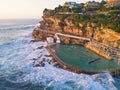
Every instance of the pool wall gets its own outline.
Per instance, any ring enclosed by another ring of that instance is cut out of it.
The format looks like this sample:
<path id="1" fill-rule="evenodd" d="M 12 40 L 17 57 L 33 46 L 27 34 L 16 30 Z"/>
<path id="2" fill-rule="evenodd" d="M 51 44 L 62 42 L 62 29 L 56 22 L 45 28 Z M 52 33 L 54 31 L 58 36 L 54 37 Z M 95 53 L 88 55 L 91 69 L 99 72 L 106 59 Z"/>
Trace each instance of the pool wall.
<path id="1" fill-rule="evenodd" d="M 100 71 L 102 72 L 98 71 L 87 70 L 75 67 L 72 66 L 63 62 L 53 51 L 50 47 L 51 46 L 47 46 L 47 49 L 55 61 L 56 62 L 64 69 L 69 71 L 77 73 L 81 73 L 90 74 L 91 75 L 92 74 L 103 73 L 108 72 L 113 76 L 120 76 L 120 69 L 112 69 L 108 71 Z"/>

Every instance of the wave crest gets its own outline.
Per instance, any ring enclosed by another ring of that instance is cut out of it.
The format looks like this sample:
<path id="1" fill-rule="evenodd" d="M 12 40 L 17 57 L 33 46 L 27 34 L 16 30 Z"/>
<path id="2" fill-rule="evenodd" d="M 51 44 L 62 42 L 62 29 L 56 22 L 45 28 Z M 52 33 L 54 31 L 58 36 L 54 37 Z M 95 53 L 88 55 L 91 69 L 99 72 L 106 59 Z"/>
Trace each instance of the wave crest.
<path id="1" fill-rule="evenodd" d="M 16 30 L 27 29 L 34 28 L 36 26 L 34 25 L 17 25 L 19 26 L 15 25 L 13 26 L 8 26 L 4 27 L 6 26 L 0 28 L 0 30 Z"/>

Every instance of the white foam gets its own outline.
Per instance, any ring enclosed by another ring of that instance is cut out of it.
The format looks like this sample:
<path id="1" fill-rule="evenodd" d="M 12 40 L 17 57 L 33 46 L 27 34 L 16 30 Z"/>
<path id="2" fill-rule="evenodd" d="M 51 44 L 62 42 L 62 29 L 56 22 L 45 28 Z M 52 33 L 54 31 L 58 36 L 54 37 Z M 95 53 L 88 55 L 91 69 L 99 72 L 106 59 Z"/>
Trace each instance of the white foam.
<path id="1" fill-rule="evenodd" d="M 10 71 L 9 72 L 9 74 L 12 70 L 12 69 L 16 68 L 16 70 L 21 71 L 23 72 L 23 76 L 22 74 L 21 76 L 16 78 L 17 83 L 25 82 L 29 82 L 34 84 L 43 85 L 47 88 L 52 87 L 53 89 L 54 90 L 68 89 L 69 90 L 80 90 L 78 89 L 87 90 L 116 90 L 116 88 L 113 84 L 114 80 L 113 79 L 109 73 L 105 73 L 93 75 L 79 74 L 74 73 L 58 68 L 55 67 L 51 64 L 45 63 L 45 67 L 33 67 L 34 65 L 32 60 L 29 60 L 35 58 L 40 58 L 34 63 L 36 63 L 43 59 L 43 58 L 47 59 L 52 60 L 52 57 L 47 57 L 44 55 L 50 55 L 48 51 L 47 51 L 45 47 L 47 46 L 46 42 L 42 42 L 26 43 L 25 44 L 18 41 L 15 43 L 16 47 L 11 48 L 7 54 L 4 55 L 9 55 L 8 59 L 7 57 L 5 62 L 4 60 L 3 62 L 3 66 L 1 66 L 0 70 L 6 72 Z M 36 48 L 40 46 L 45 46 L 41 49 L 38 49 Z M 11 51 L 15 52 L 11 54 L 10 53 Z M 16 82 L 12 80 L 12 82 L 13 82 L 15 83 Z M 7 48 L 5 47 L 5 49 L 9 49 Z M 9 80 L 10 82 L 10 77 Z"/>
<path id="2" fill-rule="evenodd" d="M 107 80 L 110 78 L 105 74 L 99 74 L 99 75 L 103 75 L 104 77 L 101 77 L 101 80 L 97 79 L 97 77 L 93 75 L 93 76 L 88 75 L 84 74 L 77 74 L 63 70 L 63 69 L 56 68 L 51 65 L 46 65 L 45 67 L 41 67 L 29 68 L 31 69 L 29 74 L 26 74 L 25 78 L 24 76 L 23 79 L 25 81 L 29 81 L 34 84 L 42 84 L 46 86 L 47 87 L 54 87 L 54 90 L 59 89 L 65 88 L 69 88 L 74 89 L 73 87 L 68 84 L 72 84 L 75 85 L 75 90 L 82 88 L 85 90 L 110 90 L 112 85 L 108 84 L 113 82 Z M 112 88 L 115 88 L 112 90 L 116 90 L 117 89 L 113 86 Z M 104 75 L 105 75 L 106 75 L 105 77 Z M 61 87 L 62 86 L 64 87 Z"/>

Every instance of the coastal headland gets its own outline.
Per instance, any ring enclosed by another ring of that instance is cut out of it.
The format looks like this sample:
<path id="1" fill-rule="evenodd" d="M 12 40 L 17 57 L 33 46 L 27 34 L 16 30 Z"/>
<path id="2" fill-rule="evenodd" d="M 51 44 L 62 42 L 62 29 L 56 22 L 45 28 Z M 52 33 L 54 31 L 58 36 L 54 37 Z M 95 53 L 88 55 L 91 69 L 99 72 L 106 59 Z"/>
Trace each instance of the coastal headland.
<path id="1" fill-rule="evenodd" d="M 82 45 L 88 49 L 108 59 L 109 60 L 118 60 L 116 61 L 120 62 L 120 40 L 119 21 L 118 21 L 114 21 L 118 23 L 115 24 L 112 18 L 114 17 L 115 18 L 118 20 L 120 18 L 119 15 L 120 11 L 119 8 L 112 9 L 107 7 L 104 7 L 104 3 L 102 8 L 106 10 L 99 10 L 99 8 L 92 8 L 83 6 L 73 7 L 72 8 L 68 6 L 65 5 L 56 7 L 54 10 L 46 9 L 43 12 L 43 19 L 37 27 L 36 26 L 32 34 L 32 35 L 35 40 L 46 40 L 48 36 L 49 37 L 52 37 L 54 42 L 55 44 L 59 38 L 61 43 L 68 44 L 75 44 Z M 116 25 L 117 24 L 116 28 L 112 28 Z M 105 21 L 108 19 L 110 21 Z M 113 71 L 110 72 L 114 72 L 114 69 Z M 77 10 L 80 9 L 80 11 Z M 102 12 L 104 11 L 105 13 Z M 104 8 L 108 8 L 106 9 Z M 110 22 L 112 23 L 109 23 Z M 49 50 L 50 52 L 50 49 Z"/>

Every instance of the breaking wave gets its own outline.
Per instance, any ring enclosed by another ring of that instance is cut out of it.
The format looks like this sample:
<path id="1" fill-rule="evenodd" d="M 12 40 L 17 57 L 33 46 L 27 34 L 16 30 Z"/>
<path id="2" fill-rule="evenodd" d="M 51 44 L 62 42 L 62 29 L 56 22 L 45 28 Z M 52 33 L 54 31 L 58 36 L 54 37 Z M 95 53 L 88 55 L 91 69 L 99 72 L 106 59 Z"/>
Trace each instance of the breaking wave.
<path id="1" fill-rule="evenodd" d="M 0 30 L 18 30 L 25 29 L 23 30 L 33 28 L 36 26 L 34 25 L 13 25 L 15 26 L 11 25 L 13 26 L 5 26 L 0 28 Z"/>
<path id="2" fill-rule="evenodd" d="M 116 83 L 116 82 L 112 76 L 108 73 L 103 73 L 92 75 L 82 74 L 84 73 L 79 74 L 67 71 L 60 68 L 54 66 L 54 62 L 52 62 L 52 57 L 46 57 L 51 54 L 49 54 L 45 47 L 46 47 L 47 43 L 42 41 L 36 42 L 31 42 L 32 39 L 30 33 L 33 31 L 29 30 L 25 34 L 20 37 L 0 45 L 0 89 L 3 90 L 47 90 L 117 90 L 116 86 L 113 84 Z M 37 66 L 44 58 L 44 67 L 42 66 Z M 51 63 L 47 62 L 50 61 L 51 61 Z M 29 25 L 27 26 L 28 28 L 29 26 Z M 34 27 L 32 26 L 31 26 L 30 27 Z M 40 47 L 42 48 L 37 48 Z"/>
<path id="3" fill-rule="evenodd" d="M 29 84 L 30 83 L 32 83 L 32 85 L 36 85 L 44 87 L 44 89 L 51 90 L 117 90 L 113 83 L 115 82 L 111 75 L 108 73 L 104 73 L 93 75 L 82 74 L 78 74 L 64 70 L 60 68 L 54 67 L 53 64 L 54 63 L 50 64 L 46 61 L 45 62 L 45 66 L 43 67 L 34 67 L 33 58 L 37 58 L 36 62 L 41 62 L 39 61 L 43 59 L 41 58 L 51 59 L 53 58 L 47 57 L 44 56 L 49 54 L 45 48 L 46 46 L 46 42 L 38 42 L 30 43 L 30 37 L 28 36 L 24 37 L 21 37 L 19 40 L 13 41 L 12 42 L 5 45 L 1 46 L 0 51 L 2 50 L 2 52 L 0 52 L 0 54 L 2 58 L 0 61 L 1 65 L 0 72 L 2 72 L 2 76 L 5 76 L 6 78 L 5 80 L 8 82 L 21 85 L 21 86 L 25 86 Z M 38 49 L 36 48 L 40 46 L 45 46 L 41 49 Z M 40 55 L 41 57 L 38 59 L 37 59 Z M 7 50 L 7 53 L 4 52 Z M 8 57 L 5 57 L 6 56 Z"/>

